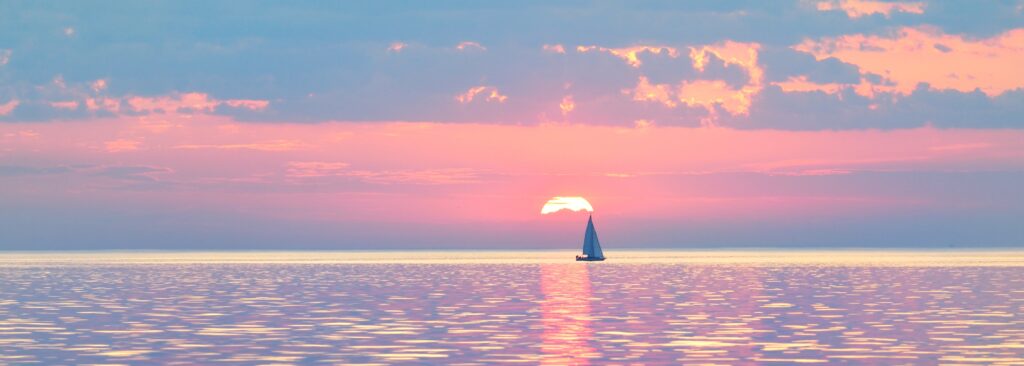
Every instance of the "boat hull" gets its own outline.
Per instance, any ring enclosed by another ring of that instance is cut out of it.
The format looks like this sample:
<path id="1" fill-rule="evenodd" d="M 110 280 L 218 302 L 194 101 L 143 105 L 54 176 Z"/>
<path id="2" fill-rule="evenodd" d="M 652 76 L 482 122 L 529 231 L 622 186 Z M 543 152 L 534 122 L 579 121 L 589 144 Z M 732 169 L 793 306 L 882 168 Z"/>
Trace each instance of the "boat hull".
<path id="1" fill-rule="evenodd" d="M 582 257 L 578 257 L 577 256 L 576 261 L 603 261 L 606 259 L 604 258 L 590 258 Z"/>

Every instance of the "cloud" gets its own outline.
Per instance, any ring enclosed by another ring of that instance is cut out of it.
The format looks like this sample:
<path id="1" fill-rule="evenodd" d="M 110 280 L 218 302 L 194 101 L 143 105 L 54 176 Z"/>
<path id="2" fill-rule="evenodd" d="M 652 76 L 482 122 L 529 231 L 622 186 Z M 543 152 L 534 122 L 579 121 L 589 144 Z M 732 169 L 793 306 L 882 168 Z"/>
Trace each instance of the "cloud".
<path id="1" fill-rule="evenodd" d="M 559 106 L 563 116 L 565 116 L 571 112 L 575 109 L 575 103 L 572 95 L 566 95 L 562 100 Z"/>
<path id="2" fill-rule="evenodd" d="M 401 42 L 394 42 L 389 45 L 388 50 L 390 52 L 398 53 L 408 46 L 408 44 Z"/>
<path id="3" fill-rule="evenodd" d="M 992 97 L 1024 86 L 1024 73 L 1015 72 L 1024 62 L 1024 29 L 1015 29 L 985 39 L 975 39 L 959 35 L 947 34 L 936 28 L 928 27 L 904 27 L 892 35 L 882 36 L 857 34 L 813 40 L 809 39 L 793 47 L 796 50 L 812 54 L 819 60 L 832 57 L 857 66 L 862 72 L 880 75 L 895 84 L 894 90 L 905 95 L 911 93 L 921 82 L 933 88 L 968 92 L 978 89 Z"/>
<path id="4" fill-rule="evenodd" d="M 308 145 L 298 140 L 275 140 L 255 143 L 218 144 L 187 144 L 177 145 L 172 148 L 179 149 L 193 150 L 200 149 L 235 150 L 277 151 L 289 151 L 302 149 Z"/>
<path id="5" fill-rule="evenodd" d="M 12 50 L 8 49 L 0 49 L 0 66 L 3 66 L 7 64 L 10 60 L 12 54 L 13 54 Z"/>
<path id="6" fill-rule="evenodd" d="M 341 162 L 288 162 L 286 174 L 288 177 L 299 178 L 324 177 L 342 175 L 349 164 Z"/>
<path id="7" fill-rule="evenodd" d="M 139 166 L 104 166 L 94 170 L 92 175 L 130 181 L 154 182 L 159 181 L 157 175 L 164 174 L 173 173 L 173 169 L 162 167 L 141 165 Z"/>
<path id="8" fill-rule="evenodd" d="M 0 116 L 9 115 L 20 103 L 20 101 L 16 99 L 12 99 L 7 102 L 0 105 Z"/>
<path id="9" fill-rule="evenodd" d="M 672 58 L 680 57 L 677 49 L 672 47 L 642 45 L 620 48 L 609 48 L 590 45 L 592 46 L 577 46 L 576 49 L 578 53 L 597 52 L 604 52 L 610 54 L 623 60 L 630 66 L 637 68 L 642 65 L 641 54 L 648 53 L 658 55 L 664 54 Z"/>
<path id="10" fill-rule="evenodd" d="M 923 14 L 925 9 L 925 4 L 922 2 L 908 2 L 896 1 L 890 2 L 866 0 L 832 0 L 828 1 L 819 1 L 816 5 L 818 11 L 843 11 L 851 18 L 858 18 L 875 14 L 881 14 L 888 18 L 892 13 L 897 12 L 917 14 Z"/>
<path id="11" fill-rule="evenodd" d="M 505 95 L 502 95 L 497 88 L 490 86 L 477 86 L 469 88 L 466 92 L 455 96 L 455 100 L 463 104 L 471 103 L 478 95 L 482 95 L 485 102 L 496 102 L 503 103 L 509 98 Z"/>
<path id="12" fill-rule="evenodd" d="M 350 164 L 341 162 L 303 161 L 301 162 L 288 162 L 285 175 L 290 178 L 304 179 L 334 177 L 352 178 L 366 183 L 379 184 L 425 184 L 429 185 L 478 183 L 480 177 L 477 171 L 470 169 L 437 169 L 415 170 L 404 169 L 400 170 L 381 170 L 349 169 Z"/>
<path id="13" fill-rule="evenodd" d="M 487 49 L 480 44 L 476 42 L 470 41 L 464 41 L 459 43 L 456 47 L 457 50 L 462 51 L 472 51 L 470 50 L 484 51 Z"/>
<path id="14" fill-rule="evenodd" d="M 0 165 L 0 177 L 26 176 L 33 175 L 40 175 L 59 174 L 71 172 L 74 170 L 69 167 L 64 166 L 46 167 L 41 167 L 17 165 Z"/>
<path id="15" fill-rule="evenodd" d="M 357 178 L 367 183 L 382 184 L 414 184 L 435 185 L 458 184 L 471 184 L 480 182 L 480 175 L 477 171 L 470 169 L 429 169 L 425 170 L 384 170 L 380 171 L 360 170 L 356 170 L 345 172 L 344 176 Z"/>
<path id="16" fill-rule="evenodd" d="M 135 112 L 158 113 L 172 113 L 193 111 L 210 113 L 219 106 L 228 106 L 234 108 L 242 108 L 257 111 L 265 109 L 270 103 L 264 100 L 248 100 L 240 99 L 220 100 L 214 99 L 205 93 L 191 92 L 189 93 L 173 94 L 168 96 L 146 97 L 135 96 L 126 98 L 127 105 Z"/>
<path id="17" fill-rule="evenodd" d="M 132 115 L 149 114 L 199 113 L 210 114 L 218 113 L 263 112 L 269 107 L 269 101 L 258 99 L 217 99 L 205 92 L 172 92 L 166 95 L 147 96 L 131 95 L 114 96 L 109 94 L 110 82 L 105 78 L 81 81 L 67 81 L 61 73 L 51 77 L 49 84 L 33 85 L 27 88 L 33 93 L 25 93 L 27 98 L 18 99 L 18 103 L 26 107 L 13 114 L 8 111 L 4 113 L 3 106 L 0 106 L 0 116 L 10 115 L 10 119 L 18 120 L 23 119 L 33 120 L 41 118 L 80 118 L 86 115 L 105 117 L 127 114 Z"/>
<path id="18" fill-rule="evenodd" d="M 59 109 L 75 110 L 79 108 L 80 102 L 71 100 L 73 101 L 62 101 L 50 102 L 48 103 L 51 107 Z"/>
<path id="19" fill-rule="evenodd" d="M 566 52 L 564 46 L 561 44 L 545 44 L 542 46 L 542 50 L 546 52 L 556 53 L 561 54 L 565 54 Z"/>
<path id="20" fill-rule="evenodd" d="M 814 83 L 809 81 L 806 75 L 802 75 L 800 76 L 790 77 L 789 79 L 783 82 L 774 82 L 771 84 L 779 87 L 785 92 L 789 93 L 794 92 L 822 92 L 828 94 L 836 94 L 851 84 L 829 83 Z"/>
<path id="21" fill-rule="evenodd" d="M 745 84 L 737 88 L 720 79 L 700 79 L 684 80 L 677 86 L 666 84 L 654 84 L 645 76 L 640 76 L 634 88 L 623 90 L 625 94 L 631 95 L 634 101 L 657 102 L 669 108 L 674 108 L 679 104 L 706 109 L 709 116 L 703 120 L 701 124 L 710 124 L 715 122 L 718 107 L 733 115 L 748 115 L 753 97 L 762 90 L 764 71 L 758 63 L 758 52 L 760 45 L 753 43 L 743 43 L 727 41 L 721 43 L 690 48 L 689 55 L 694 69 L 701 73 L 705 72 L 710 64 L 718 62 L 724 67 L 737 66 L 747 74 L 747 80 Z"/>
<path id="22" fill-rule="evenodd" d="M 627 89 L 622 92 L 631 95 L 634 101 L 649 102 L 658 102 L 670 108 L 674 108 L 677 104 L 675 100 L 675 92 L 672 86 L 667 84 L 652 84 L 646 76 L 640 76 L 636 86 L 632 89 Z"/>
<path id="23" fill-rule="evenodd" d="M 934 146 L 927 148 L 931 151 L 948 152 L 961 152 L 971 150 L 986 149 L 994 146 L 990 143 L 980 142 L 982 143 L 962 143 Z"/>
<path id="24" fill-rule="evenodd" d="M 104 143 L 105 149 L 108 152 L 114 153 L 137 150 L 141 142 L 139 141 L 123 139 L 114 140 L 108 141 Z"/>

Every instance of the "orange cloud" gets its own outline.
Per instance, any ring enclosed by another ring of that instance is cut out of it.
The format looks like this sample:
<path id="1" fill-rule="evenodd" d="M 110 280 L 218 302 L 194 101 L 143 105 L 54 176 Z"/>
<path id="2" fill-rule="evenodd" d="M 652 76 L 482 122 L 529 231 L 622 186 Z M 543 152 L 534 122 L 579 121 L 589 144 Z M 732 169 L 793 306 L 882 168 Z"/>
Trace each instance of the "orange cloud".
<path id="1" fill-rule="evenodd" d="M 677 95 L 678 99 L 683 103 L 692 107 L 703 107 L 714 113 L 713 105 L 719 105 L 731 114 L 736 115 L 744 115 L 748 112 L 751 101 L 747 94 L 741 90 L 737 90 L 720 80 L 698 80 L 694 81 L 684 81 L 678 90 Z"/>
<path id="2" fill-rule="evenodd" d="M 645 129 L 649 128 L 654 127 L 654 121 L 652 120 L 639 119 L 634 121 L 634 128 L 641 129 Z"/>
<path id="3" fill-rule="evenodd" d="M 507 99 L 507 96 L 500 94 L 497 88 L 489 86 L 477 86 L 470 88 L 464 93 L 455 96 L 455 100 L 460 103 L 467 104 L 473 101 L 479 95 L 483 95 L 485 101 L 489 102 L 496 101 L 503 104 Z"/>
<path id="4" fill-rule="evenodd" d="M 542 47 L 543 50 L 547 52 L 557 53 L 561 54 L 565 54 L 566 52 L 564 46 L 560 44 L 554 44 L 552 45 L 548 44 L 544 44 Z"/>
<path id="5" fill-rule="evenodd" d="M 928 83 L 934 88 L 968 92 L 978 89 L 991 96 L 1024 86 L 1024 73 L 1016 72 L 1024 62 L 1024 29 L 1016 29 L 985 39 L 972 39 L 957 35 L 946 34 L 937 29 L 928 27 L 905 27 L 893 36 L 851 35 L 815 40 L 806 40 L 793 48 L 813 55 L 820 60 L 831 57 L 856 65 L 864 72 L 881 75 L 895 84 L 893 90 L 903 94 L 909 94 L 921 83 Z"/>
<path id="6" fill-rule="evenodd" d="M 867 0 L 834 0 L 830 1 L 819 1 L 816 5 L 818 11 L 843 11 L 851 18 L 858 18 L 864 16 L 875 14 L 882 14 L 886 17 L 890 17 L 893 12 L 899 12 L 917 14 L 924 14 L 925 3 L 919 2 L 887 2 Z"/>
<path id="7" fill-rule="evenodd" d="M 781 82 L 773 82 L 772 85 L 776 85 L 785 92 L 789 93 L 800 92 L 822 92 L 828 94 L 837 94 L 841 91 L 851 89 L 856 93 L 862 96 L 873 99 L 880 93 L 893 93 L 897 91 L 896 87 L 888 85 L 882 85 L 870 82 L 865 78 L 861 78 L 858 84 L 844 83 L 817 83 L 809 81 L 804 74 L 799 76 L 791 77 L 785 81 Z"/>
<path id="8" fill-rule="evenodd" d="M 835 94 L 849 86 L 851 84 L 827 83 L 822 84 L 809 81 L 806 76 L 800 75 L 802 76 L 791 77 L 783 82 L 773 82 L 772 85 L 776 85 L 785 92 L 823 92 L 829 94 Z"/>
<path id="9" fill-rule="evenodd" d="M 11 113 L 20 103 L 20 101 L 16 99 L 13 99 L 3 104 L 0 104 L 0 117 Z"/>
<path id="10" fill-rule="evenodd" d="M 137 141 L 122 139 L 115 140 L 104 142 L 106 152 L 114 153 L 137 150 L 141 142 Z"/>
<path id="11" fill-rule="evenodd" d="M 574 100 L 572 95 L 566 95 L 562 100 L 559 106 L 561 110 L 563 116 L 564 116 L 571 112 L 575 109 L 575 105 Z"/>
<path id="12" fill-rule="evenodd" d="M 485 51 L 487 49 L 480 44 L 476 42 L 470 41 L 466 41 L 459 43 L 455 48 L 460 51 L 475 50 Z"/>
<path id="13" fill-rule="evenodd" d="M 651 46 L 642 45 L 622 48 L 609 48 L 597 46 L 577 46 L 576 50 L 580 53 L 593 52 L 606 52 L 625 61 L 629 65 L 635 68 L 641 67 L 642 63 L 639 57 L 642 53 L 647 52 L 655 54 L 660 54 L 664 53 L 670 57 L 675 58 L 679 57 L 678 50 L 672 47 L 660 46 Z"/>
<path id="14" fill-rule="evenodd" d="M 763 70 L 758 63 L 758 56 L 760 45 L 756 43 L 745 43 L 730 41 L 726 41 L 718 44 L 690 48 L 690 57 L 694 68 L 702 72 L 710 61 L 709 55 L 713 55 L 721 60 L 726 66 L 731 65 L 735 65 L 742 68 L 747 72 L 749 79 L 749 84 L 760 86 L 763 79 Z"/>
<path id="15" fill-rule="evenodd" d="M 629 89 L 623 90 L 624 93 L 631 94 L 634 101 L 648 101 L 660 103 L 670 108 L 677 106 L 671 86 L 667 84 L 651 84 L 646 76 L 640 76 L 637 85 L 634 89 Z"/>
<path id="16" fill-rule="evenodd" d="M 690 48 L 690 58 L 695 69 L 703 73 L 708 64 L 713 61 L 712 55 L 726 66 L 735 65 L 745 70 L 748 75 L 748 82 L 738 89 L 728 85 L 725 81 L 703 79 L 682 81 L 677 88 L 668 84 L 651 84 L 646 77 L 640 76 L 636 88 L 624 90 L 625 94 L 632 94 L 633 101 L 652 101 L 660 103 L 672 109 L 680 102 L 691 107 L 704 107 L 712 117 L 707 122 L 713 120 L 716 105 L 734 115 L 748 115 L 753 96 L 763 90 L 763 70 L 758 63 L 758 52 L 760 45 L 756 43 L 743 43 L 727 41 L 719 44 Z"/>

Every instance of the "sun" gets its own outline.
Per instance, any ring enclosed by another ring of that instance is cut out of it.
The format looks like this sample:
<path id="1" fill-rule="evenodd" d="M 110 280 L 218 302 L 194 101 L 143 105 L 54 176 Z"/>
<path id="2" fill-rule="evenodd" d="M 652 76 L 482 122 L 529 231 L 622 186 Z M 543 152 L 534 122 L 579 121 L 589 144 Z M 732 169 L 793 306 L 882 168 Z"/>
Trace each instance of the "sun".
<path id="1" fill-rule="evenodd" d="M 593 212 L 593 208 L 589 202 L 583 197 L 569 197 L 557 196 L 548 200 L 542 208 L 541 210 L 541 214 L 549 214 L 564 210 L 578 211 L 585 210 L 589 212 Z"/>

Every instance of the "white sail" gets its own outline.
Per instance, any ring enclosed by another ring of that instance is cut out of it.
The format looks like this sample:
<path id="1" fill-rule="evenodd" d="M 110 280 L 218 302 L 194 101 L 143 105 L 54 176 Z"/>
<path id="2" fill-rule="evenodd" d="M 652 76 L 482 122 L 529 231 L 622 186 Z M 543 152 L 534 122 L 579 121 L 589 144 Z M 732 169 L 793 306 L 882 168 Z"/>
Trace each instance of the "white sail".
<path id="1" fill-rule="evenodd" d="M 592 217 L 589 217 L 583 244 L 583 252 L 587 257 L 599 259 L 604 258 L 603 254 L 596 231 L 594 227 Z"/>

